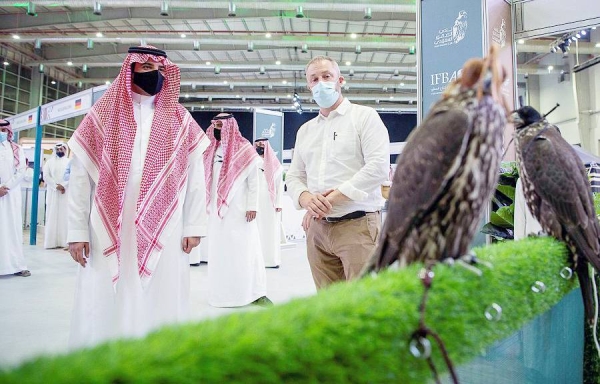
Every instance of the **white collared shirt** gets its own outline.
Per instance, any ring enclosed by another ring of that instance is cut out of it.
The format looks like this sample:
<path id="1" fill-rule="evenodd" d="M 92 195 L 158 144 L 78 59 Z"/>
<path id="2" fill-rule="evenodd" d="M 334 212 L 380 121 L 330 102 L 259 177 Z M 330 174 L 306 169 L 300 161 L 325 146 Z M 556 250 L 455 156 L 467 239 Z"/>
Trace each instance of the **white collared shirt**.
<path id="1" fill-rule="evenodd" d="M 286 175 L 286 183 L 296 207 L 300 210 L 299 199 L 302 192 L 323 193 L 330 189 L 336 189 L 352 200 L 335 205 L 328 217 L 339 217 L 351 212 L 360 210 L 371 212 L 378 210 L 383 206 L 384 201 L 381 195 L 381 184 L 388 180 L 390 163 L 389 136 L 387 129 L 376 111 L 372 108 L 354 104 L 346 99 L 326 117 L 321 114 L 303 125 L 298 131 L 291 165 Z"/>

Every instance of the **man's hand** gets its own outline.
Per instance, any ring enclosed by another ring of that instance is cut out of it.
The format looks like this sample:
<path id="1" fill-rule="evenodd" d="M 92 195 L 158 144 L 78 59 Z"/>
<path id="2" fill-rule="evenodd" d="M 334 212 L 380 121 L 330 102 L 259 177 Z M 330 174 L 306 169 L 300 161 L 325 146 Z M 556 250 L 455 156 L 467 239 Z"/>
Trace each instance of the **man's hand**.
<path id="1" fill-rule="evenodd" d="M 66 193 L 65 192 L 65 188 L 61 184 L 57 184 L 56 190 L 57 190 L 62 194 Z"/>
<path id="2" fill-rule="evenodd" d="M 327 200 L 327 195 L 333 191 L 329 190 L 322 194 L 313 194 L 307 191 L 305 191 L 300 195 L 299 200 L 300 205 L 307 210 L 310 215 L 316 218 L 321 218 L 326 216 L 332 209 L 332 205 L 328 199 Z"/>
<path id="3" fill-rule="evenodd" d="M 257 211 L 247 211 L 246 214 L 246 221 L 249 222 L 253 221 L 256 217 Z"/>
<path id="4" fill-rule="evenodd" d="M 336 205 L 350 200 L 347 196 L 340 192 L 339 190 L 335 189 L 336 190 L 330 190 L 324 195 L 328 198 L 327 199 L 332 205 Z"/>
<path id="5" fill-rule="evenodd" d="M 200 244 L 201 238 L 199 237 L 184 237 L 182 241 L 182 248 L 185 253 L 189 255 L 192 250 L 192 249 Z"/>
<path id="6" fill-rule="evenodd" d="M 312 221 L 315 220 L 317 220 L 308 212 L 307 211 L 303 218 L 302 225 L 303 228 L 305 232 L 308 232 L 308 230 Z"/>
<path id="7" fill-rule="evenodd" d="M 74 242 L 69 244 L 69 252 L 72 258 L 83 267 L 85 268 L 86 263 L 90 253 L 90 247 L 89 242 Z"/>
<path id="8" fill-rule="evenodd" d="M 0 197 L 1 197 L 5 196 L 9 191 L 11 189 L 5 186 L 1 186 L 0 189 Z"/>

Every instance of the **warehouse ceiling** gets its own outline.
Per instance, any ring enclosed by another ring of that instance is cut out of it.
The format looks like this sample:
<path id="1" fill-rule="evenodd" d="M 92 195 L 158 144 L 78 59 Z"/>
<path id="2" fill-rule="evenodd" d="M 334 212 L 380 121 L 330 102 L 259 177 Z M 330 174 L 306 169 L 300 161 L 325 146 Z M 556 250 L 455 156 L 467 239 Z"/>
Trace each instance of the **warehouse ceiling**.
<path id="1" fill-rule="evenodd" d="M 415 0 L 374 1 L 354 0 L 321 2 L 273 0 L 269 1 L 241 0 L 234 1 L 88 0 L 57 1 L 38 0 L 29 2 L 0 1 L 0 45 L 25 55 L 24 63 L 35 68 L 55 69 L 63 74 L 63 81 L 81 86 L 100 85 L 112 80 L 117 74 L 130 45 L 149 44 L 165 50 L 182 71 L 181 102 L 188 107 L 214 109 L 241 109 L 259 106 L 273 108 L 291 109 L 291 99 L 295 91 L 301 96 L 304 110 L 317 109 L 306 87 L 303 68 L 311 58 L 318 55 L 327 55 L 337 60 L 345 78 L 344 94 L 351 100 L 383 110 L 411 112 L 416 110 L 416 13 Z M 553 37 L 519 41 L 518 70 L 523 73 L 548 73 L 542 58 L 548 55 Z M 600 47 L 582 40 L 577 49 L 586 54 L 600 53 Z"/>

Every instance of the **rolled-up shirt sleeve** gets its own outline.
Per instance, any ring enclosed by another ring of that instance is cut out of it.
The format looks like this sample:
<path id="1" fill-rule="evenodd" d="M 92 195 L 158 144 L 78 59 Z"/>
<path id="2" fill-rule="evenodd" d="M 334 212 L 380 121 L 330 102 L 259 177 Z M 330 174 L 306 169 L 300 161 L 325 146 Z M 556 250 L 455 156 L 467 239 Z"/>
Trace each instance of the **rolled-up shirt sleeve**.
<path id="1" fill-rule="evenodd" d="M 364 119 L 360 127 L 361 131 L 361 147 L 365 164 L 351 179 L 341 184 L 338 188 L 339 191 L 352 200 L 361 201 L 366 199 L 375 187 L 380 188 L 381 184 L 388 180 L 390 161 L 390 143 L 388 131 L 381 119 L 374 109 Z"/>
<path id="2" fill-rule="evenodd" d="M 296 140 L 296 144 L 290 167 L 287 173 L 286 172 L 285 182 L 296 209 L 302 209 L 299 202 L 299 198 L 302 193 L 309 190 L 307 186 L 307 179 L 306 166 L 301 156 L 300 148 L 302 137 L 302 128 L 298 132 Z"/>

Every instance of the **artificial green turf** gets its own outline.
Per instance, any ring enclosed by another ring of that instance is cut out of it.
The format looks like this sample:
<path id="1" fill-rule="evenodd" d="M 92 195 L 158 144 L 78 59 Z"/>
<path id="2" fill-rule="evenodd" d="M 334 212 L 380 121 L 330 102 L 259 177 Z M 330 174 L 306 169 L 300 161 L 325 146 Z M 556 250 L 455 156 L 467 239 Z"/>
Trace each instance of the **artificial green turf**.
<path id="1" fill-rule="evenodd" d="M 418 277 L 419 264 L 400 271 L 389 271 L 357 281 L 335 285 L 317 295 L 256 312 L 241 313 L 199 323 L 164 329 L 142 340 L 112 342 L 90 350 L 76 352 L 65 356 L 40 358 L 11 371 L 0 374 L 0 382 L 5 383 L 275 383 L 424 383 L 432 377 L 426 362 L 415 358 L 409 353 L 408 341 L 418 322 L 418 307 L 423 289 Z M 562 244 L 550 238 L 530 238 L 516 242 L 505 242 L 475 250 L 480 258 L 493 263 L 493 269 L 484 268 L 482 278 L 460 267 L 437 266 L 427 311 L 427 324 L 441 335 L 456 365 L 468 362 L 493 343 L 510 335 L 536 316 L 548 310 L 577 285 L 576 279 L 564 280 L 558 274 L 567 263 L 566 250 Z M 501 321 L 491 322 L 484 318 L 485 307 L 495 302 L 503 307 Z M 547 286 L 545 293 L 534 293 L 530 288 L 537 279 Z M 434 358 L 439 368 L 443 367 L 438 349 L 434 348 Z"/>

